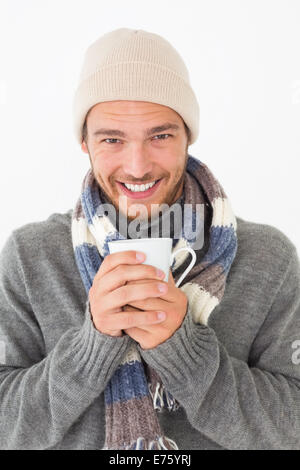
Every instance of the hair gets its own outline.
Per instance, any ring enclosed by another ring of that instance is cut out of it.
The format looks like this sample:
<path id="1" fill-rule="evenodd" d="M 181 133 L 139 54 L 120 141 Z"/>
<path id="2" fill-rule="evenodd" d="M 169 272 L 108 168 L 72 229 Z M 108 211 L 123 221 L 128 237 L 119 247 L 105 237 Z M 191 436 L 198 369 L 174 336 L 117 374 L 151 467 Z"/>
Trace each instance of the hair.
<path id="1" fill-rule="evenodd" d="M 82 141 L 85 141 L 87 144 L 87 118 L 89 113 L 87 113 L 83 126 L 82 131 Z M 185 130 L 187 137 L 187 145 L 189 145 L 191 140 L 191 132 L 187 125 L 186 125 L 185 121 L 183 121 Z"/>

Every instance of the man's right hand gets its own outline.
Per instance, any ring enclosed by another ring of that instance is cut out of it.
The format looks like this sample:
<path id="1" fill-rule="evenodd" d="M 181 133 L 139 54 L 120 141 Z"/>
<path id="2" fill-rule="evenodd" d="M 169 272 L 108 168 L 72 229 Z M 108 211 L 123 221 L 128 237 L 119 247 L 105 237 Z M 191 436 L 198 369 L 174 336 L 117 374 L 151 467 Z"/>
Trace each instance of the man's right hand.
<path id="1" fill-rule="evenodd" d="M 132 250 L 107 255 L 104 259 L 93 281 L 92 286 L 89 291 L 89 300 L 91 313 L 95 327 L 99 332 L 113 336 L 122 336 L 122 329 L 154 324 L 164 321 L 164 319 L 158 319 L 156 311 L 122 312 L 122 307 L 131 302 L 152 297 L 159 297 L 167 292 L 159 291 L 159 285 L 163 285 L 167 289 L 167 283 L 162 281 L 166 273 L 159 275 L 158 270 L 152 265 L 142 264 L 145 259 L 145 254 Z M 135 285 L 126 285 L 127 281 L 134 280 L 142 280 L 142 278 L 149 281 Z M 143 254 L 143 258 L 137 259 L 137 253 Z M 149 282 L 152 278 L 153 282 Z"/>

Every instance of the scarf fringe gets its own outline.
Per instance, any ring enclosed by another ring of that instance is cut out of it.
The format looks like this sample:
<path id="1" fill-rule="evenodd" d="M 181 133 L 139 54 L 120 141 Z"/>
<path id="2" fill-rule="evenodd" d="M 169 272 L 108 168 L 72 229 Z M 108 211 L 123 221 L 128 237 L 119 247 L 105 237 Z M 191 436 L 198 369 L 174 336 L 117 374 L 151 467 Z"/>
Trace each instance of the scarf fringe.
<path id="1" fill-rule="evenodd" d="M 155 450 L 179 450 L 178 446 L 173 440 L 165 436 L 161 436 L 154 440 L 150 440 L 142 437 L 136 438 L 138 439 L 123 447 L 117 446 L 118 450 Z M 110 449 L 106 446 L 107 447 L 103 447 L 103 450 L 113 450 L 115 449 Z"/>
<path id="2" fill-rule="evenodd" d="M 167 406 L 168 410 L 171 411 L 175 411 L 179 409 L 180 408 L 180 404 L 178 402 L 164 386 L 162 383 L 157 382 L 154 393 L 153 395 L 152 388 L 152 383 L 148 383 L 149 389 L 149 391 L 153 401 L 154 409 L 156 409 L 160 412 Z"/>

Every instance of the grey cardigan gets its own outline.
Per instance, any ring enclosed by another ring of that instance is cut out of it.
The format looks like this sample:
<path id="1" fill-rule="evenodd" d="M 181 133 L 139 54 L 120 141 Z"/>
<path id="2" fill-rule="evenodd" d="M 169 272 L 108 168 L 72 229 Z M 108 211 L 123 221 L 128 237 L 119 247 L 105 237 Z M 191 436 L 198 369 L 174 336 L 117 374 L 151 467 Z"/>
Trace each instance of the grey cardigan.
<path id="1" fill-rule="evenodd" d="M 250 222 L 237 217 L 238 250 L 227 279 L 224 297 L 211 314 L 207 326 L 193 323 L 189 309 L 180 328 L 166 341 L 155 348 L 145 351 L 138 347 L 143 359 L 159 373 L 166 387 L 183 406 L 176 412 L 163 411 L 157 414 L 165 435 L 174 440 L 180 449 L 300 449 L 300 265 L 296 248 L 286 235 L 274 227 Z M 64 214 L 52 214 L 47 220 L 28 224 L 12 231 L 0 255 L 0 449 L 102 449 L 105 436 L 104 390 L 132 340 L 129 336 L 113 337 L 98 332 L 92 324 L 87 297 L 74 258 L 71 235 L 71 210 Z"/>

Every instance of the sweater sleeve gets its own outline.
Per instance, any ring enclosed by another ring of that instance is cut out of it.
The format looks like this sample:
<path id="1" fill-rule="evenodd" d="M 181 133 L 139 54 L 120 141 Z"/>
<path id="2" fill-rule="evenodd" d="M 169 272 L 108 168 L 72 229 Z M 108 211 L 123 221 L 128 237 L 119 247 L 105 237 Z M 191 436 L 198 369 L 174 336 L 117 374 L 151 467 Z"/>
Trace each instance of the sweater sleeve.
<path id="1" fill-rule="evenodd" d="M 189 421 L 194 428 L 224 448 L 231 449 L 300 449 L 300 267 L 296 247 L 287 259 L 287 264 L 273 303 L 252 345 L 251 358 L 246 362 L 230 355 L 218 339 L 213 329 L 208 326 L 194 323 L 189 309 L 181 326 L 170 338 L 153 349 L 145 350 L 138 346 L 143 359 L 158 372 L 165 386 L 185 409 Z"/>
<path id="2" fill-rule="evenodd" d="M 0 449 L 31 449 L 40 450 L 53 446 L 60 441 L 70 427 L 99 395 L 103 391 L 125 353 L 130 341 L 130 336 L 114 337 L 100 333 L 93 325 L 87 300 L 82 324 L 79 328 L 72 327 L 64 333 L 49 354 L 45 356 L 42 332 L 29 302 L 22 276 L 22 267 L 18 261 L 13 235 L 10 236 L 2 250 L 0 257 Z"/>

